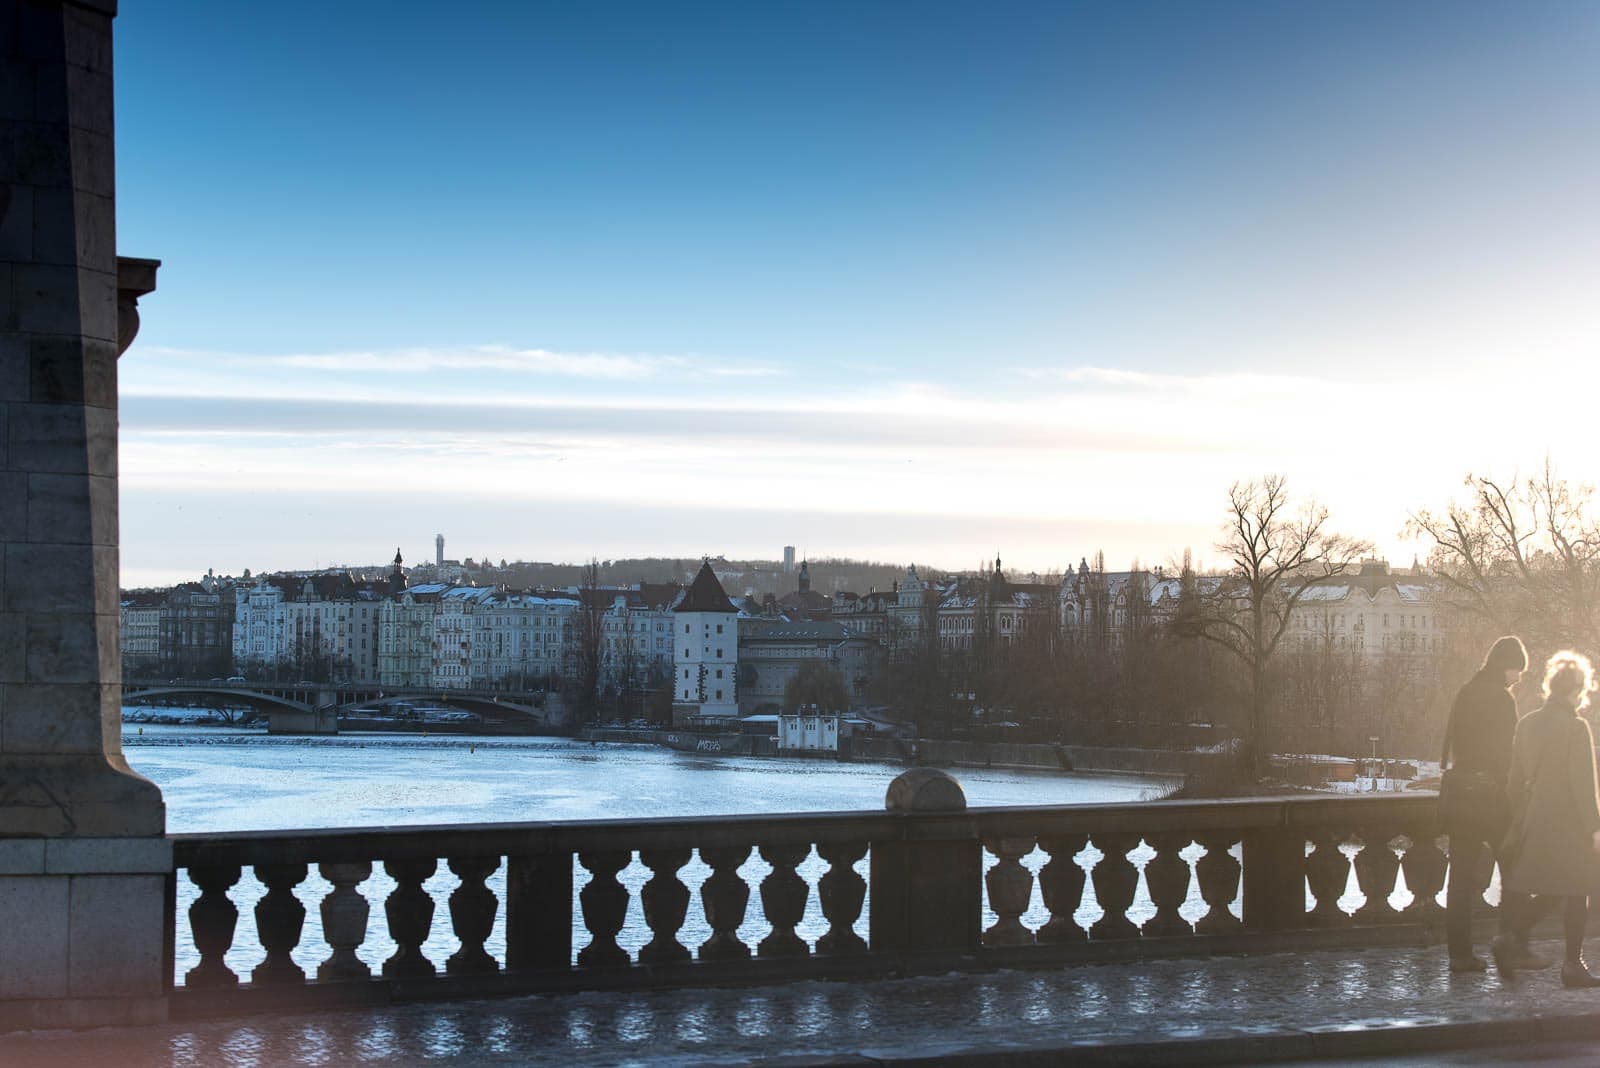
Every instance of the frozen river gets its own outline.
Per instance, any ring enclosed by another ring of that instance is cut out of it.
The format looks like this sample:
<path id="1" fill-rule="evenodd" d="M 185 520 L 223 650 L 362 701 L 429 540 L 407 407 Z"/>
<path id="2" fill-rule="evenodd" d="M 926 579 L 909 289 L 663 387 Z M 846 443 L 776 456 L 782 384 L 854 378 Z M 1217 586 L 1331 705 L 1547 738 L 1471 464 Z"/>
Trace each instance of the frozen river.
<path id="1" fill-rule="evenodd" d="M 589 744 L 566 739 L 357 734 L 312 738 L 276 737 L 236 728 L 126 725 L 123 732 L 128 763 L 162 787 L 173 833 L 820 811 L 881 811 L 888 784 L 904 769 L 895 765 L 697 755 L 643 745 Z M 1159 795 L 1167 782 L 1133 776 L 979 769 L 956 770 L 971 806 L 1137 801 Z M 229 964 L 242 977 L 262 958 L 251 910 L 265 890 L 248 871 L 230 893 L 241 913 Z M 307 908 L 304 936 L 294 958 L 310 973 L 328 952 L 321 935 L 318 905 L 331 888 L 313 870 L 295 892 Z M 384 929 L 382 902 L 395 885 L 377 864 L 360 889 L 373 905 L 368 938 L 358 954 L 376 969 L 395 947 Z M 444 902 L 460 881 L 442 867 L 425 885 L 439 903 L 425 953 L 438 964 L 458 948 Z M 618 876 L 631 893 L 629 921 L 618 941 L 633 952 L 648 939 L 637 894 L 650 873 L 636 860 Z M 681 940 L 692 947 L 708 936 L 698 893 L 710 869 L 696 857 L 679 874 L 693 895 Z M 185 915 L 197 889 L 181 874 L 178 885 L 177 978 L 197 962 Z M 812 942 L 825 928 L 814 886 L 827 866 L 813 853 L 797 870 L 814 887 L 799 933 Z M 740 935 L 752 945 L 770 929 L 753 910 Z M 739 870 L 755 886 L 771 869 L 757 855 Z M 504 948 L 504 910 L 485 948 L 500 958 Z M 574 950 L 590 939 L 575 916 Z M 589 874 L 575 864 L 574 893 L 587 883 Z M 1028 914 L 1035 925 L 1047 918 L 1040 900 Z M 504 867 L 487 884 L 499 895 L 504 887 Z M 1080 858 L 1087 866 L 1100 856 L 1091 846 Z M 1026 863 L 1035 870 L 1046 858 L 1038 851 Z M 864 911 L 856 930 L 865 936 L 869 914 Z M 1091 900 L 1084 921 L 1099 916 Z M 870 855 L 856 866 L 866 876 Z"/>
<path id="2" fill-rule="evenodd" d="M 882 809 L 886 787 L 904 769 L 895 765 L 696 755 L 645 745 L 592 744 L 557 738 L 478 738 L 397 734 L 351 734 L 312 738 L 285 737 L 228 728 L 128 725 L 123 732 L 128 763 L 163 788 L 170 832 L 224 831 Z M 976 769 L 955 770 L 972 806 L 1134 801 L 1157 796 L 1165 782 L 1133 776 Z"/>

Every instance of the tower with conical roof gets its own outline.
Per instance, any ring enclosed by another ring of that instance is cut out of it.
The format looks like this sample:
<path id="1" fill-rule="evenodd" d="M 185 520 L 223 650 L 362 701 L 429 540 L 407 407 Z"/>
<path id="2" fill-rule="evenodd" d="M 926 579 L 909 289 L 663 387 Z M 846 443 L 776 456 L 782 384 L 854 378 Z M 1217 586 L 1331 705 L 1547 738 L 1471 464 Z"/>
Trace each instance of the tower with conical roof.
<path id="1" fill-rule="evenodd" d="M 675 725 L 689 726 L 691 720 L 703 723 L 731 723 L 738 718 L 736 681 L 737 659 L 737 612 L 707 560 L 679 601 L 673 607 L 674 644 L 673 717 Z"/>

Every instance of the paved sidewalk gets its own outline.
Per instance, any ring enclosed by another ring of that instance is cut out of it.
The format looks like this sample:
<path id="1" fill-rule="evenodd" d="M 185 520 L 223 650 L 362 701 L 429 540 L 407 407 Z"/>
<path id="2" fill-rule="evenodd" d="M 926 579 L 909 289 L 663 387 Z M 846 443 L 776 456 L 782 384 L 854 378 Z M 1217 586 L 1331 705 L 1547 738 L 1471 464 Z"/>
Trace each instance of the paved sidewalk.
<path id="1" fill-rule="evenodd" d="M 859 982 L 806 982 L 777 987 L 528 997 L 70 1033 L 39 1033 L 0 1039 L 0 1064 L 46 1068 L 275 1068 L 282 1065 L 511 1065 L 732 1064 L 810 1056 L 846 1062 L 1045 1063 L 1068 1051 L 1075 1063 L 1132 1063 L 1243 1063 L 1323 1057 L 1353 1061 L 1371 1054 L 1409 1056 L 1426 1049 L 1593 1040 L 1600 1051 L 1600 991 L 1565 991 L 1554 969 L 1505 982 L 1495 974 L 1451 976 L 1439 947 L 1425 950 L 1388 948 L 1204 960 L 1178 960 Z M 1559 957 L 1558 943 L 1541 947 Z"/>

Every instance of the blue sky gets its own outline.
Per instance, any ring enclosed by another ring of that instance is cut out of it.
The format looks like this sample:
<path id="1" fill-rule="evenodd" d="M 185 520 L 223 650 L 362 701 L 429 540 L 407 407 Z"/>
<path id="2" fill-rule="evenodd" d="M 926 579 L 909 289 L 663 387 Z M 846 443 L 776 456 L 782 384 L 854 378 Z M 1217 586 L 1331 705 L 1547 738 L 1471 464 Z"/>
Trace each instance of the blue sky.
<path id="1" fill-rule="evenodd" d="M 990 553 L 1042 570 L 1104 547 L 1112 562 L 1208 552 L 1228 482 L 1275 469 L 1326 500 L 1345 527 L 1398 555 L 1405 509 L 1439 503 L 1468 469 L 1531 467 L 1548 451 L 1575 477 L 1589 477 L 1595 452 L 1586 432 L 1549 412 L 1552 375 L 1585 382 L 1600 332 L 1592 306 L 1600 284 L 1600 9 L 1591 4 L 689 4 L 231 5 L 131 5 L 117 21 L 120 251 L 165 261 L 138 344 L 122 362 L 124 581 L 164 581 L 207 566 L 229 571 L 426 555 L 437 529 L 465 554 L 549 559 L 646 554 L 775 555 L 786 541 L 812 552 L 969 566 Z"/>

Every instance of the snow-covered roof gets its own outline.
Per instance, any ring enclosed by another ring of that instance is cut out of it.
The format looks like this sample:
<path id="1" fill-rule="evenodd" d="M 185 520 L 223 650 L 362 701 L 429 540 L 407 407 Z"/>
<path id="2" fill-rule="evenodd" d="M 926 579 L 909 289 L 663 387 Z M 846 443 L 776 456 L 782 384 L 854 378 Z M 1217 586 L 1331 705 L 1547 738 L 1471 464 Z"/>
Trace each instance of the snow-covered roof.
<path id="1" fill-rule="evenodd" d="M 1350 591 L 1350 587 L 1346 585 L 1314 585 L 1302 591 L 1301 602 L 1327 602 L 1343 600 L 1347 597 Z"/>
<path id="2" fill-rule="evenodd" d="M 1402 600 L 1415 603 L 1426 600 L 1428 596 L 1428 588 L 1420 585 L 1404 584 L 1397 584 L 1395 588 Z"/>

